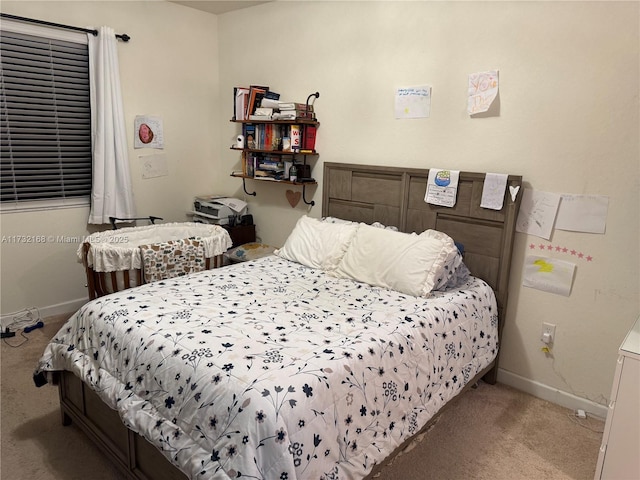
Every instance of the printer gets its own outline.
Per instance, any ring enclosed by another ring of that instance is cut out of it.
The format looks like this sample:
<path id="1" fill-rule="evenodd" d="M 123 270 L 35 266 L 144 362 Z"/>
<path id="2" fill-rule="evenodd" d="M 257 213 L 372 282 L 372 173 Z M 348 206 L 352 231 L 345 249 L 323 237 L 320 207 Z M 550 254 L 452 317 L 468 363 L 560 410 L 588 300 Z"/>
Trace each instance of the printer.
<path id="1" fill-rule="evenodd" d="M 212 195 L 195 196 L 193 213 L 194 217 L 194 222 L 212 224 L 225 225 L 229 223 L 229 217 L 239 217 L 246 211 L 246 202 L 235 198 L 217 196 Z"/>

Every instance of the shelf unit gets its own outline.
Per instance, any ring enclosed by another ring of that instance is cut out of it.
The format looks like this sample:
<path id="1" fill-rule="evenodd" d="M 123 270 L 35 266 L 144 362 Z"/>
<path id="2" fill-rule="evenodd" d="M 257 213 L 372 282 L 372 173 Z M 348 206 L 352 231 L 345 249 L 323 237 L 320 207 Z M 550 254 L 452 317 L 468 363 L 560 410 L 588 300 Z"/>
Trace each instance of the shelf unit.
<path id="1" fill-rule="evenodd" d="M 262 149 L 233 146 L 229 149 L 241 152 L 245 155 L 255 153 L 284 157 L 288 156 L 292 158 L 293 162 L 296 157 L 302 157 L 302 165 L 308 165 L 307 156 L 314 157 L 320 154 L 316 151 L 307 150 L 303 149 L 292 151 Z M 286 179 L 279 180 L 268 178 L 258 177 L 245 174 L 236 173 L 232 173 L 231 176 L 237 178 L 241 178 L 243 182 L 243 189 L 246 195 L 257 196 L 255 191 L 251 192 L 247 191 L 246 184 L 246 179 L 282 184 L 293 185 L 302 187 L 302 199 L 304 203 L 311 206 L 315 206 L 315 201 L 306 199 L 306 187 L 312 185 L 317 185 L 317 181 L 293 182 Z M 304 126 L 313 126 L 317 129 L 320 125 L 319 121 L 306 119 L 288 120 L 266 120 L 262 121 L 254 120 L 235 120 L 231 119 L 232 123 L 256 125 L 299 125 L 304 133 Z M 304 135 L 301 139 L 301 144 L 304 145 Z"/>

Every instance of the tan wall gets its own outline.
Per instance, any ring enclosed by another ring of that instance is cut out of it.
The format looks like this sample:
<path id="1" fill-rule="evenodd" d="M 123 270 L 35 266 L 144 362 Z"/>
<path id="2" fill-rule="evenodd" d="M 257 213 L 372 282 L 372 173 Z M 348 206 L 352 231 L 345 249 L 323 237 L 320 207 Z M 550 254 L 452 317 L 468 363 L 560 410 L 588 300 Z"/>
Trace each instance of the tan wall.
<path id="1" fill-rule="evenodd" d="M 442 168 L 522 174 L 527 186 L 539 190 L 564 193 L 609 195 L 610 205 L 605 236 L 556 231 L 549 244 L 567 246 L 594 256 L 592 262 L 554 254 L 558 258 L 578 263 L 572 295 L 568 298 L 521 287 L 522 266 L 530 243 L 540 243 L 538 238 L 517 233 L 507 322 L 500 365 L 503 371 L 604 404 L 609 395 L 618 346 L 639 313 L 639 143 L 638 138 L 639 6 L 637 2 L 278 2 L 221 15 L 219 44 L 234 46 L 220 50 L 221 98 L 230 97 L 233 85 L 267 84 L 290 100 L 304 101 L 309 93 L 319 91 L 321 95 L 315 104 L 321 124 L 317 141 L 320 158 L 313 175 L 321 181 L 322 161 Z M 282 186 L 249 182 L 258 195 L 250 200 L 261 237 L 279 246 L 305 209 L 289 207 Z M 466 112 L 467 74 L 496 68 L 500 71 L 500 116 L 470 119 Z M 394 93 L 397 86 L 432 85 L 431 117 L 418 120 L 394 119 Z M 235 136 L 234 125 L 222 123 L 232 115 L 231 101 L 223 103 L 220 123 L 225 127 L 221 155 L 229 170 L 237 168 L 236 157 L 223 142 Z M 542 353 L 539 338 L 543 320 L 557 325 L 553 360 Z M 321 185 L 315 191 L 314 199 L 320 205 Z M 314 207 L 309 214 L 320 217 L 320 207 Z"/>
<path id="2" fill-rule="evenodd" d="M 129 157 L 134 194 L 138 215 L 143 216 L 153 215 L 162 217 L 167 221 L 187 221 L 186 213 L 195 194 L 211 191 L 218 180 L 219 112 L 217 17 L 167 2 L 22 2 L 2 1 L 2 12 L 37 19 L 78 26 L 110 26 L 118 32 L 131 35 L 130 43 L 119 43 L 119 59 L 125 115 L 129 134 Z M 31 306 L 43 308 L 58 304 L 63 311 L 69 302 L 73 304 L 87 296 L 84 271 L 76 261 L 77 244 L 54 241 L 41 244 L 1 243 L 1 310 L 3 315 Z M 2 213 L 0 219 L 2 236 L 26 235 L 82 237 L 90 232 L 87 227 L 88 208 L 69 209 L 27 213 Z M 134 117 L 141 114 L 157 115 L 163 118 L 165 150 L 133 149 Z M 139 156 L 161 152 L 167 156 L 169 176 L 142 180 L 142 161 Z"/>

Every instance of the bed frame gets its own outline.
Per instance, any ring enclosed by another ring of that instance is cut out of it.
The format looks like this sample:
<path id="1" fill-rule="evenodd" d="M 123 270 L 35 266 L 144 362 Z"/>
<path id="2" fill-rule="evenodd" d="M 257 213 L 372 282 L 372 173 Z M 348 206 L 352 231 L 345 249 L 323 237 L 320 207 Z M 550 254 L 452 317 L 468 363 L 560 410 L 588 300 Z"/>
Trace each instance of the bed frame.
<path id="1" fill-rule="evenodd" d="M 502 210 L 498 211 L 481 208 L 480 203 L 485 174 L 461 172 L 456 204 L 451 208 L 434 206 L 424 202 L 428 170 L 340 163 L 324 163 L 322 215 L 369 223 L 377 222 L 395 226 L 403 232 L 420 232 L 430 228 L 445 232 L 465 247 L 464 260 L 472 274 L 485 280 L 495 290 L 498 305 L 499 335 L 503 329 L 508 295 L 508 284 L 516 218 L 521 195 L 513 201 L 507 189 Z M 106 406 L 95 393 L 83 384 L 73 373 L 56 371 L 55 379 L 59 386 L 62 421 L 65 426 L 74 422 L 94 441 L 122 472 L 124 478 L 147 480 L 183 480 L 187 477 L 175 467 L 155 448 L 142 437 L 126 428 L 115 411 Z M 498 360 L 497 356 L 493 363 L 475 377 L 465 388 L 470 387 L 482 378 L 489 383 L 496 382 Z M 516 187 L 521 185 L 522 177 L 509 175 L 508 186 Z M 372 478 L 386 462 L 380 462 L 366 478 Z M 398 448 L 389 458 L 411 441 L 410 439 Z M 435 421 L 434 417 L 422 431 Z"/>

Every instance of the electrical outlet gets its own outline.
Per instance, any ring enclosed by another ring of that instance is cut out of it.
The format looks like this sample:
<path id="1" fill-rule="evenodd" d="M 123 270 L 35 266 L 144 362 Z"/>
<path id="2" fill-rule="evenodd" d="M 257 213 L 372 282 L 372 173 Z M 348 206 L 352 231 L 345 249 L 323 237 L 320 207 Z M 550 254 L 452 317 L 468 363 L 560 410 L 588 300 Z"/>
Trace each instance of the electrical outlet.
<path id="1" fill-rule="evenodd" d="M 556 325 L 545 322 L 543 324 L 541 335 L 541 342 L 548 344 L 552 344 L 555 338 L 555 333 Z"/>

